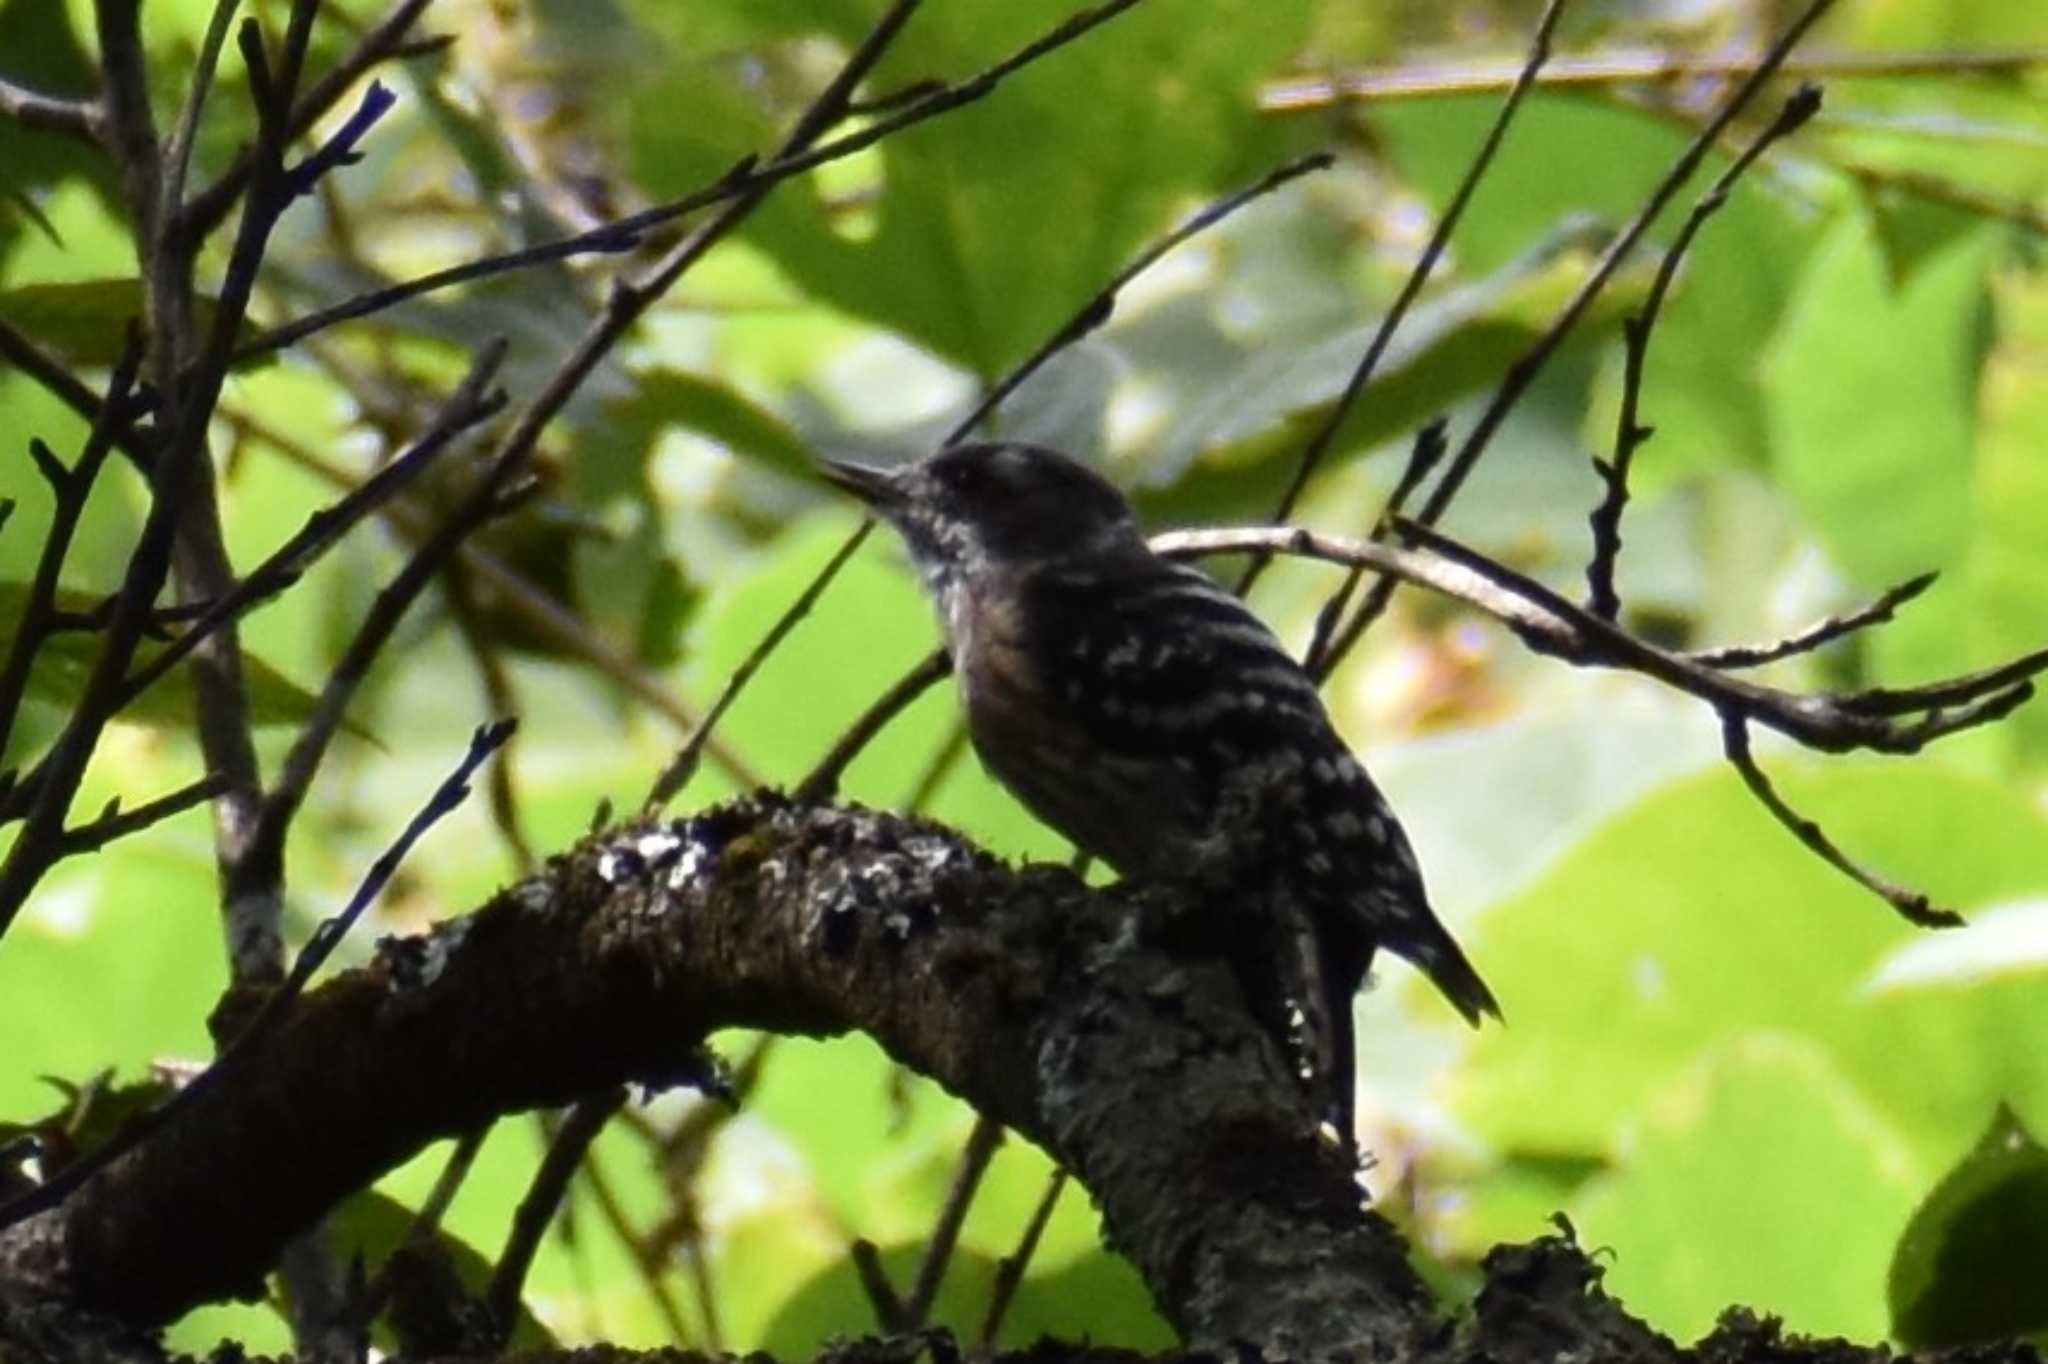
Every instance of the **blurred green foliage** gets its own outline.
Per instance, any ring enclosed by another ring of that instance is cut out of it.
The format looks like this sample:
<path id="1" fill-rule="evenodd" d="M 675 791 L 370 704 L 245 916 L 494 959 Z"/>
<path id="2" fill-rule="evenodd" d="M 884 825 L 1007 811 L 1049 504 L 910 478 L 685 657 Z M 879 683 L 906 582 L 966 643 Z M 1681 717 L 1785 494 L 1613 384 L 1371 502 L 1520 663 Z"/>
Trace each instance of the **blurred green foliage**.
<path id="1" fill-rule="evenodd" d="M 779 189 L 593 376 L 546 435 L 544 493 L 412 621 L 377 667 L 292 839 L 290 894 L 300 930 L 331 910 L 489 708 L 478 658 L 497 659 L 524 722 L 509 768 L 519 830 L 543 854 L 578 837 L 601 800 L 634 807 L 679 737 L 646 687 L 700 710 L 855 522 L 805 471 L 809 455 L 909 457 L 1182 213 L 1307 149 L 1332 143 L 1341 160 L 1182 248 L 996 416 L 994 429 L 1095 457 L 1133 488 L 1152 523 L 1263 518 L 1493 117 L 1497 92 L 1259 114 L 1267 81 L 1366 64 L 1454 67 L 1517 52 L 1534 5 L 1445 6 L 1247 0 L 1188 9 L 1153 0 L 969 107 Z M 1406 815 L 1443 904 L 1513 1021 L 1470 1038 L 1396 967 L 1361 1004 L 1372 1188 L 1453 1281 L 1492 1241 L 1542 1235 L 1556 1209 L 1615 1257 L 1608 1284 L 1632 1310 L 1683 1338 L 1740 1301 L 1804 1329 L 1927 1344 L 2040 1325 L 1958 1299 L 1957 1278 L 1997 1277 L 1969 1252 L 2008 1198 L 2039 1199 L 2039 1148 L 2002 1134 L 2048 1130 L 2048 918 L 2016 910 L 2048 898 L 2048 706 L 1905 761 L 1839 761 L 1762 749 L 1789 796 L 1853 854 L 1996 928 L 1937 949 L 1791 840 L 1714 761 L 1712 720 L 1643 681 L 1562 670 L 1444 604 L 1406 593 L 1331 687 L 1332 706 Z M 1828 79 L 1826 113 L 1742 182 L 1688 259 L 1649 352 L 1643 451 L 1619 578 L 1632 622 L 1699 644 L 1779 637 L 1927 568 L 1944 578 L 1896 624 L 1768 674 L 1783 686 L 1898 685 L 1988 665 L 2048 641 L 2047 73 L 1932 71 Z M 406 96 L 352 166 L 284 220 L 259 293 L 264 322 L 698 187 L 775 141 L 881 9 L 877 0 L 440 1 L 429 20 L 454 46 L 382 71 Z M 556 1338 L 765 1346 L 788 1358 L 874 1324 L 846 1252 L 862 1236 L 907 1280 L 972 1119 L 962 1105 L 857 1041 L 777 1044 L 745 1104 L 686 1168 L 663 1146 L 703 1101 L 665 1094 L 605 1135 L 529 1282 L 528 1306 Z M 1444 412 L 1457 432 L 1725 90 L 1708 81 L 1536 93 L 1300 515 L 1342 533 L 1369 527 L 1416 425 Z M 506 335 L 517 403 L 596 316 L 615 260 L 597 257 L 432 295 L 326 334 L 232 380 L 215 430 L 231 553 L 248 566 L 405 441 L 484 337 Z M 0 1117 L 27 1121 L 57 1105 L 43 1081 L 206 1053 L 205 1016 L 222 983 L 207 821 L 196 812 L 53 874 L 0 949 Z M 895 547 L 876 536 L 741 698 L 682 808 L 759 780 L 792 784 L 936 635 Z M 1618 320 L 1640 300 L 1655 255 L 1631 263 L 1507 426 L 1449 523 L 1458 536 L 1575 593 L 1620 391 Z M 0 122 L 0 317 L 79 364 L 104 363 L 137 267 L 105 170 L 83 147 Z M 357 621 L 457 481 L 352 538 L 244 628 L 280 725 L 257 736 L 271 763 Z M 945 818 L 1012 858 L 1065 853 L 960 752 L 953 697 L 941 688 L 912 706 L 850 770 L 847 796 Z M 1074 1189 L 1060 1201 L 1002 1337 L 1160 1346 L 1166 1330 Z M 1809 52 L 2048 44 L 2048 12 L 2032 0 L 1843 0 Z M 952 3 L 920 10 L 866 94 L 971 75 L 1044 30 L 1069 7 Z M 32 572 L 50 502 L 20 450 L 35 435 L 70 458 L 83 428 L 23 373 L 0 367 L 0 492 L 21 502 L 0 538 L 0 622 Z M 433 833 L 381 907 L 387 931 L 462 912 L 519 869 L 482 798 Z M 1015 1138 L 998 1154 L 939 1302 L 939 1318 L 971 1334 L 1050 1170 Z M 57 92 L 90 89 L 91 7 L 82 0 L 0 0 L 0 74 Z M 78 808 L 162 793 L 196 770 L 174 683 L 103 746 Z M 1567 45 L 1705 50 L 1746 36 L 1749 6 L 1616 4 L 1572 15 Z M 489 1257 L 543 1149 L 533 1121 L 499 1123 L 446 1224 Z M 96 487 L 65 580 L 82 604 L 116 584 L 144 499 L 118 465 Z M 143 10 L 166 119 L 212 4 L 163 0 Z M 194 162 L 202 185 L 248 136 L 246 81 L 228 60 Z M 384 1180 L 358 1241 L 378 1254 L 439 1171 L 438 1149 Z M 1270 575 L 1256 604 L 1299 641 L 1335 576 L 1291 564 Z M 208 1308 L 174 1333 L 181 1345 L 281 1339 L 262 1311 Z M 3 765 L 31 760 L 57 724 L 67 688 L 45 673 Z M 351 0 L 318 26 L 313 68 L 330 63 L 383 6 Z M 536 600 L 607 645 L 609 664 L 538 620 Z"/>

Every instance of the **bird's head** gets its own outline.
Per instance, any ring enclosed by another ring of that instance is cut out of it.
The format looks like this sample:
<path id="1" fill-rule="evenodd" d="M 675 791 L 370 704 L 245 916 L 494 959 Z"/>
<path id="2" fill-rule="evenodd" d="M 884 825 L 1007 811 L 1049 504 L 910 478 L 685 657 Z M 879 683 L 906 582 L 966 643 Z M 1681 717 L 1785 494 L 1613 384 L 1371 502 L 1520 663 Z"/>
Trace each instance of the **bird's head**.
<path id="1" fill-rule="evenodd" d="M 1026 569 L 1072 557 L 1115 551 L 1143 545 L 1129 503 L 1111 483 L 1081 463 L 1052 449 L 1023 443 L 983 443 L 952 446 L 927 459 L 891 470 L 826 460 L 826 477 L 857 497 L 902 534 L 918 564 L 935 586 L 995 569 Z"/>

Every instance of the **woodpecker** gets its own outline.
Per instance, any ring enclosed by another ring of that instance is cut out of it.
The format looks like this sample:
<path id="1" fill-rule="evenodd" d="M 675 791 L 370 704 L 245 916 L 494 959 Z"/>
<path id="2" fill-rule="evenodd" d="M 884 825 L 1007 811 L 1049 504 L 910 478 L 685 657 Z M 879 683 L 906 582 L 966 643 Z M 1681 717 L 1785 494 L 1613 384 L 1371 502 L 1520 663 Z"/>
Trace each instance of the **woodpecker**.
<path id="1" fill-rule="evenodd" d="M 1236 880 L 1267 922 L 1264 962 L 1239 963 L 1241 977 L 1284 992 L 1262 1003 L 1347 1148 L 1352 1145 L 1354 1043 L 1350 1003 L 1380 946 L 1415 963 L 1471 1025 L 1501 1014 L 1493 995 L 1431 909 L 1410 843 L 1377 787 L 1335 731 L 1312 680 L 1259 618 L 1202 572 L 1152 553 L 1123 494 L 1089 467 L 1052 449 L 1017 442 L 961 444 L 892 471 L 827 460 L 826 475 L 897 529 L 936 607 L 961 689 L 971 741 L 985 767 L 1040 819 L 1128 879 Z"/>

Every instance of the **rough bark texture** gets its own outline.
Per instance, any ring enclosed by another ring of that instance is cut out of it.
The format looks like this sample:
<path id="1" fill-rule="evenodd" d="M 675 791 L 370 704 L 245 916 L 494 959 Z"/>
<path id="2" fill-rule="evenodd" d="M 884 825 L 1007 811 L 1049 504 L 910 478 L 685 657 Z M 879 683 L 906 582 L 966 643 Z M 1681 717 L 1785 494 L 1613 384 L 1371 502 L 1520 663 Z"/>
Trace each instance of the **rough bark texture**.
<path id="1" fill-rule="evenodd" d="M 1407 1263 L 1398 1233 L 1361 1206 L 1344 1160 L 1322 1139 L 1278 1052 L 1247 1014 L 1228 966 L 1188 944 L 1201 933 L 1168 894 L 1096 893 L 1057 868 L 1006 869 L 938 827 L 852 808 L 799 808 L 758 796 L 687 821 L 597 835 L 476 912 L 419 937 L 386 940 L 371 963 L 316 989 L 236 1076 L 49 1214 L 0 1236 L 0 1289 L 146 1326 L 207 1300 L 255 1293 L 286 1242 L 329 1207 L 428 1144 L 497 1114 L 557 1103 L 623 1081 L 662 1084 L 688 1069 L 708 1032 L 734 1024 L 813 1036 L 857 1030 L 1055 1154 L 1096 1196 L 1114 1244 L 1137 1265 L 1166 1315 L 1193 1344 L 1272 1359 L 1677 1359 L 1682 1354 L 1599 1293 L 1597 1267 L 1561 1238 L 1495 1252 L 1471 1323 L 1454 1334 Z M 1730 1322 L 1698 1352 L 1718 1364 L 1815 1355 L 1752 1323 Z"/>

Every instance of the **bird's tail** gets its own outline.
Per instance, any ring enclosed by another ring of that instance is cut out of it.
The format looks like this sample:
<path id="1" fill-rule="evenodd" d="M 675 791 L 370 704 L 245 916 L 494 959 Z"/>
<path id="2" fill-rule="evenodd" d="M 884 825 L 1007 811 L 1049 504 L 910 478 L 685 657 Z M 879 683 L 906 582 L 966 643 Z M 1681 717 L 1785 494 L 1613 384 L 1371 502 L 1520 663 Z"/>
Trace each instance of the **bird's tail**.
<path id="1" fill-rule="evenodd" d="M 1387 946 L 1416 965 L 1472 1027 L 1478 1027 L 1485 1016 L 1504 1022 L 1499 1003 L 1457 943 L 1441 925 L 1432 920 L 1429 927 L 1432 931 L 1411 942 L 1389 942 Z"/>

